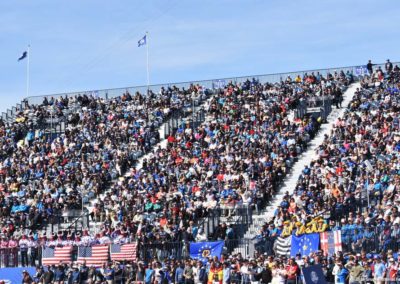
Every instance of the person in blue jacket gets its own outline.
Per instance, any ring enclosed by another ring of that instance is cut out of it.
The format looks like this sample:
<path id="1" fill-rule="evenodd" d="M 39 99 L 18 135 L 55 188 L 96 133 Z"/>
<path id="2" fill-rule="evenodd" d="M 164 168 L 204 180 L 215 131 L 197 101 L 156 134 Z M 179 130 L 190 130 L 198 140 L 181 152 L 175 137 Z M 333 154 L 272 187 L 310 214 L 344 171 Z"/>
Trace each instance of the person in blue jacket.
<path id="1" fill-rule="evenodd" d="M 337 284 L 341 284 L 341 283 L 345 284 L 349 275 L 349 270 L 345 267 L 344 267 L 342 262 L 338 262 L 339 268 L 340 266 L 339 272 L 336 276 L 337 280 L 336 282 Z"/>
<path id="2" fill-rule="evenodd" d="M 181 265 L 176 269 L 175 276 L 175 284 L 183 284 L 184 282 L 184 277 L 183 273 L 184 269 L 184 265 L 183 264 L 179 264 Z"/>

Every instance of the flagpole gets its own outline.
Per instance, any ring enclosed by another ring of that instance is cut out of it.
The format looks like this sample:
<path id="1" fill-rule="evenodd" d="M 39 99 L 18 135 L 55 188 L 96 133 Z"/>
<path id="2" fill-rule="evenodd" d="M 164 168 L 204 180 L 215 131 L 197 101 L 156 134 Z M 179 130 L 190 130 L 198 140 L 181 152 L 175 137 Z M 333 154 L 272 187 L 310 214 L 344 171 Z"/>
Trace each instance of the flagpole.
<path id="1" fill-rule="evenodd" d="M 29 88 L 30 72 L 30 45 L 28 45 L 27 54 L 27 74 L 26 91 L 26 97 L 29 97 Z"/>
<path id="2" fill-rule="evenodd" d="M 146 32 L 146 48 L 147 70 L 147 91 L 149 91 L 150 80 L 149 75 L 149 45 L 148 32 Z"/>

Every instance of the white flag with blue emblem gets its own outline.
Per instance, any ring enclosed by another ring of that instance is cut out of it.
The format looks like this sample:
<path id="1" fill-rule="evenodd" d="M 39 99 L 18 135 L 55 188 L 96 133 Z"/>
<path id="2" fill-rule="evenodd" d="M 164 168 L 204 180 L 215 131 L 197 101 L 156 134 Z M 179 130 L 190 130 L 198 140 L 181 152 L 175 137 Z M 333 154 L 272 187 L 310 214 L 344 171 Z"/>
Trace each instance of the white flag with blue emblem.
<path id="1" fill-rule="evenodd" d="M 146 34 L 143 38 L 138 41 L 138 47 L 145 45 L 146 45 L 147 39 L 146 38 Z"/>

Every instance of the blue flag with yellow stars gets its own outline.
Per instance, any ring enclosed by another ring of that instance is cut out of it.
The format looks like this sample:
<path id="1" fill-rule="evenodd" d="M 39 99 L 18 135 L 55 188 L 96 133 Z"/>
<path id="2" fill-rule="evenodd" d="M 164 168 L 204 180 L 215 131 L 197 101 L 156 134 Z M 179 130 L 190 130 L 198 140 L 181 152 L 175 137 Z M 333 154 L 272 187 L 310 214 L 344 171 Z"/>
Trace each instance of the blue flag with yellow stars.
<path id="1" fill-rule="evenodd" d="M 196 242 L 198 243 L 192 242 L 190 244 L 190 257 L 193 259 L 199 260 L 203 262 L 207 261 L 209 257 L 212 257 L 217 256 L 219 260 L 220 259 L 224 245 L 224 241 L 219 241 L 215 242 Z"/>
<path id="2" fill-rule="evenodd" d="M 303 256 L 307 256 L 314 252 L 318 251 L 319 248 L 320 234 L 316 233 L 312 234 L 306 234 L 299 236 L 292 235 L 291 252 L 291 256 L 295 256 L 299 253 Z"/>

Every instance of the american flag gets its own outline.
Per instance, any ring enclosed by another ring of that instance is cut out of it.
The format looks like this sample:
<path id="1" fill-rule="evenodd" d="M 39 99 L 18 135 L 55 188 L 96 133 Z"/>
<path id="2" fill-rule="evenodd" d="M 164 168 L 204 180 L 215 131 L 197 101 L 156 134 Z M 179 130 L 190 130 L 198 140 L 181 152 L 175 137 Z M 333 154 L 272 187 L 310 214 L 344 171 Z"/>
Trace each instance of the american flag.
<path id="1" fill-rule="evenodd" d="M 121 244 L 112 244 L 110 247 L 110 254 L 111 260 L 121 260 L 136 261 L 137 249 L 137 241 L 133 243 L 119 245 Z"/>
<path id="2" fill-rule="evenodd" d="M 88 247 L 83 246 L 79 246 L 78 249 L 78 253 L 77 262 L 82 264 L 85 260 L 87 265 L 91 265 L 100 266 L 108 261 L 108 245 L 96 245 L 92 246 L 88 246 Z"/>
<path id="3" fill-rule="evenodd" d="M 66 263 L 70 263 L 71 261 L 72 250 L 72 246 L 66 246 L 62 247 L 53 247 L 55 248 L 49 247 L 43 247 L 42 250 L 42 264 L 45 265 L 53 265 L 58 264 L 61 262 Z"/>

